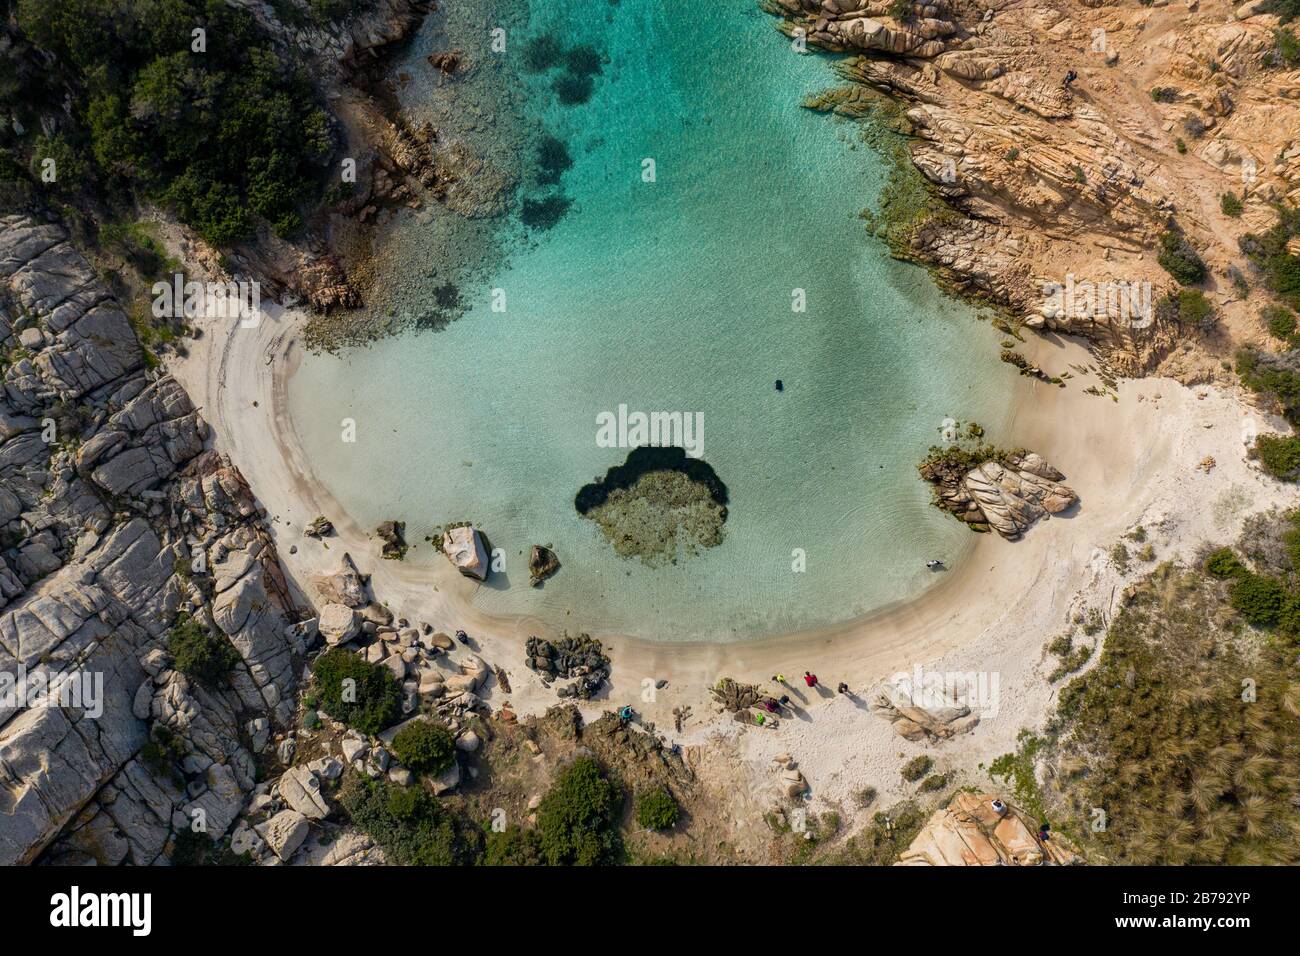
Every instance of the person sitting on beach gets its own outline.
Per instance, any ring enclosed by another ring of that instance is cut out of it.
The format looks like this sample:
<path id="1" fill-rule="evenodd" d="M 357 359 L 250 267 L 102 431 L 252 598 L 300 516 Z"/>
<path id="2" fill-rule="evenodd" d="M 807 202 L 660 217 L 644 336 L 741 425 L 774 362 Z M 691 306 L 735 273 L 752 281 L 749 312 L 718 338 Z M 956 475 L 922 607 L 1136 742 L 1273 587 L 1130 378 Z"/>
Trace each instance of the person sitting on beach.
<path id="1" fill-rule="evenodd" d="M 818 682 L 817 676 L 809 672 L 805 672 L 804 677 L 806 684 L 809 688 L 813 688 L 817 686 Z"/>
<path id="2" fill-rule="evenodd" d="M 624 722 L 630 722 L 634 716 L 634 712 L 630 705 L 625 705 L 619 712 L 620 719 Z"/>
<path id="3" fill-rule="evenodd" d="M 775 698 L 768 697 L 763 700 L 763 705 L 766 710 L 771 713 L 778 713 L 779 705 Z"/>
<path id="4" fill-rule="evenodd" d="M 1004 816 L 1007 812 L 1007 805 L 999 799 L 995 799 L 991 802 L 991 807 L 998 816 Z"/>
<path id="5" fill-rule="evenodd" d="M 467 633 L 463 629 L 458 629 L 455 633 L 456 639 L 462 644 L 468 646 L 469 640 Z"/>

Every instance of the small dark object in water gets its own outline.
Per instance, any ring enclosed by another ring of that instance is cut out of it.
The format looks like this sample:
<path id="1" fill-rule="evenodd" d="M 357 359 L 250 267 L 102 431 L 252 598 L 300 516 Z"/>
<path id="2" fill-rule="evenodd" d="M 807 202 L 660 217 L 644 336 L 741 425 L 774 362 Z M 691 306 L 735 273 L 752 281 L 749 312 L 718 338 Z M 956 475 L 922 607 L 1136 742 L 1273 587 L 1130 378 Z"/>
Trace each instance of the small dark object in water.
<path id="1" fill-rule="evenodd" d="M 775 389 L 779 392 L 783 392 L 784 388 L 783 382 L 781 379 L 777 379 L 775 383 Z"/>

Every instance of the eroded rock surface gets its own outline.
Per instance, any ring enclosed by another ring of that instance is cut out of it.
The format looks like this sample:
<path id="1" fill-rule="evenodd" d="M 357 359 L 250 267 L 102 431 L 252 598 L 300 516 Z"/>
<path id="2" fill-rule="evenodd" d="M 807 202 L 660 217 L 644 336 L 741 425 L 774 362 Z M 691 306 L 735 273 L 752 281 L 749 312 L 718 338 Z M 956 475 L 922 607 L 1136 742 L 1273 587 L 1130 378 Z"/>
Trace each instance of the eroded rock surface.
<path id="1" fill-rule="evenodd" d="M 969 468 L 950 460 L 932 459 L 921 466 L 921 476 L 935 486 L 935 504 L 969 525 L 974 530 L 984 532 L 992 530 L 1010 540 L 1019 539 L 1037 520 L 1065 511 L 1078 501 L 1077 493 L 1062 483 L 1065 476 L 1035 453 L 1014 453 L 987 460 Z"/>
<path id="2" fill-rule="evenodd" d="M 29 863 L 42 854 L 51 862 L 147 865 L 159 861 L 177 832 L 202 814 L 210 837 L 221 838 L 254 784 L 255 765 L 240 729 L 256 717 L 281 726 L 290 719 L 305 635 L 252 494 L 239 471 L 225 457 L 204 449 L 207 427 L 176 380 L 146 367 L 142 351 L 121 308 L 60 227 L 19 216 L 0 217 L 0 364 L 0 670 L 18 684 L 24 676 L 72 687 L 82 674 L 103 691 L 39 701 L 24 693 L 0 704 L 0 864 Z M 182 612 L 230 642 L 239 654 L 227 688 L 208 690 L 173 669 L 166 638 Z M 169 742 L 165 758 L 144 760 L 151 732 Z"/>
<path id="3" fill-rule="evenodd" d="M 936 811 L 895 865 L 908 866 L 1013 866 L 1064 865 L 1074 862 L 1074 854 L 1054 836 L 1044 840 L 1038 838 L 1038 824 L 1017 808 L 1004 802 L 1005 812 L 1000 814 L 992 807 L 997 795 L 959 792 L 947 807 Z"/>

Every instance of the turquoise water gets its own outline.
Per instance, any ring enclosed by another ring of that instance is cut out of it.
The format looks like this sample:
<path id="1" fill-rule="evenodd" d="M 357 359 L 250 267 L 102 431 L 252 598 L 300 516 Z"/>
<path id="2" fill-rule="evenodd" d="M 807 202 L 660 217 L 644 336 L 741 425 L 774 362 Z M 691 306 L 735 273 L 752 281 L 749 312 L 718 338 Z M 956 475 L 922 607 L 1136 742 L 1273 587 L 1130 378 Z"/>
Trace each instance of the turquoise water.
<path id="1" fill-rule="evenodd" d="M 890 261 L 858 216 L 878 195 L 885 171 L 855 125 L 799 108 L 803 96 L 835 84 L 827 58 L 797 55 L 752 0 L 717 0 L 708 12 L 660 0 L 587 0 L 562 5 L 535 2 L 504 63 L 477 71 L 478 82 L 514 79 L 522 127 L 563 139 L 574 160 L 558 187 L 572 204 L 554 228 L 528 231 L 518 224 L 518 199 L 540 191 L 526 178 L 511 215 L 499 225 L 504 256 L 480 282 L 461 286 L 465 314 L 443 331 L 407 334 L 340 357 L 311 356 L 292 381 L 289 402 L 301 440 L 326 486 L 364 528 L 388 518 L 405 519 L 414 562 L 441 560 L 421 540 L 435 524 L 474 520 L 506 554 L 507 570 L 483 586 L 457 582 L 488 613 L 533 615 L 560 626 L 673 640 L 731 640 L 837 622 L 916 595 L 935 579 L 923 566 L 928 557 L 959 560 L 971 534 L 932 508 L 914 468 L 947 416 L 983 421 L 995 439 L 1007 416 L 1016 373 L 997 359 L 997 334 L 963 305 L 941 297 L 923 271 Z M 731 490 L 724 544 L 661 569 L 620 558 L 572 504 L 576 489 L 624 459 L 626 451 L 596 446 L 596 416 L 624 404 L 632 409 L 703 412 L 703 455 Z M 551 30 L 566 44 L 589 43 L 606 58 L 588 103 L 558 104 L 549 76 L 519 71 L 519 38 Z M 531 543 L 553 544 L 564 567 L 543 589 L 529 589 L 524 557 Z M 432 226 L 411 222 L 399 243 L 436 261 L 441 247 Z M 398 300 L 428 295 L 413 269 L 410 285 L 390 290 Z M 342 418 L 357 420 L 356 444 L 339 442 Z M 505 290 L 506 312 L 492 311 L 492 289 Z M 806 313 L 791 310 L 795 289 L 806 291 Z M 796 548 L 806 553 L 806 572 L 791 571 Z M 655 160 L 655 182 L 642 181 L 645 159 Z"/>

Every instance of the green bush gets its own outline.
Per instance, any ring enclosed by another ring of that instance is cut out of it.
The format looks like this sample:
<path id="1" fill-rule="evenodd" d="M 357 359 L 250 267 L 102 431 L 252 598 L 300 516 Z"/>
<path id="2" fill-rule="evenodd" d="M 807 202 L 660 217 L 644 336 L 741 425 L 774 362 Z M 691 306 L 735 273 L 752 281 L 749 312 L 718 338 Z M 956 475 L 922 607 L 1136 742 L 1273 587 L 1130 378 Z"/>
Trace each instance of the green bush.
<path id="1" fill-rule="evenodd" d="M 350 773 L 339 795 L 339 802 L 352 821 L 381 847 L 390 861 L 404 865 L 429 866 L 465 865 L 475 863 L 481 854 L 481 835 L 475 827 L 468 826 L 440 803 L 438 799 L 421 787 L 402 788 L 380 780 L 369 780 Z"/>
<path id="2" fill-rule="evenodd" d="M 1166 316 L 1171 313 L 1183 324 L 1200 329 L 1206 329 L 1208 321 L 1212 318 L 1214 313 L 1213 307 L 1202 291 L 1195 289 L 1183 289 L 1165 298 L 1158 307 L 1159 314 Z"/>
<path id="3" fill-rule="evenodd" d="M 1165 103 L 1170 103 L 1177 102 L 1179 98 L 1178 92 L 1174 89 L 1169 87 L 1155 87 L 1150 90 L 1151 99 L 1156 102 Z"/>
<path id="4" fill-rule="evenodd" d="M 1246 568 L 1231 548 L 1225 547 L 1216 550 L 1207 557 L 1204 564 L 1206 572 L 1217 578 L 1223 579 L 1235 577 L 1246 572 Z"/>
<path id="5" fill-rule="evenodd" d="M 1238 577 L 1229 590 L 1230 604 L 1254 627 L 1271 628 L 1278 623 L 1287 600 L 1287 594 L 1281 583 L 1274 578 L 1247 572 Z"/>
<path id="6" fill-rule="evenodd" d="M 376 664 L 370 664 L 354 653 L 340 648 L 333 648 L 322 654 L 313 664 L 313 675 L 318 688 L 319 709 L 335 719 L 368 734 L 376 734 L 396 721 L 400 715 L 401 687 L 388 669 Z"/>
<path id="7" fill-rule="evenodd" d="M 538 832 L 543 855 L 549 865 L 599 865 L 617 862 L 622 854 L 622 846 L 615 825 L 621 805 L 621 797 L 617 787 L 605 777 L 596 761 L 589 757 L 577 757 L 559 776 L 538 807 Z"/>
<path id="8" fill-rule="evenodd" d="M 1187 286 L 1198 284 L 1206 278 L 1206 266 L 1183 232 L 1175 227 L 1171 227 L 1161 236 L 1158 262 L 1179 284 Z"/>
<path id="9" fill-rule="evenodd" d="M 1223 214 L 1233 218 L 1240 217 L 1244 211 L 1244 207 L 1242 201 L 1236 194 L 1229 192 L 1221 195 L 1220 200 L 1220 207 Z"/>
<path id="10" fill-rule="evenodd" d="M 1294 480 L 1300 472 L 1300 436 L 1269 435 L 1260 435 L 1256 440 L 1254 448 L 1263 469 L 1276 478 L 1287 480 Z"/>
<path id="11" fill-rule="evenodd" d="M 416 720 L 403 727 L 395 736 L 392 743 L 393 754 L 401 764 L 414 772 L 437 774 L 447 769 L 455 760 L 454 739 L 449 731 L 440 724 L 430 720 Z"/>
<path id="12" fill-rule="evenodd" d="M 1269 306 L 1262 311 L 1261 316 L 1265 322 L 1271 335 L 1278 339 L 1289 343 L 1297 328 L 1297 320 L 1295 314 L 1284 306 Z"/>
<path id="13" fill-rule="evenodd" d="M 922 755 L 915 758 L 904 765 L 901 771 L 903 779 L 910 782 L 918 781 L 927 774 L 934 764 L 930 757 Z"/>
<path id="14" fill-rule="evenodd" d="M 214 634 L 192 617 L 182 614 L 178 618 L 169 635 L 168 647 L 175 660 L 176 669 L 187 676 L 212 689 L 228 686 L 231 672 L 241 659 L 239 653 L 224 635 Z"/>
<path id="15" fill-rule="evenodd" d="M 637 801 L 636 810 L 636 819 L 638 824 L 645 829 L 657 831 L 670 829 L 678 822 L 680 811 L 678 803 L 667 789 L 662 787 L 641 794 Z"/>
<path id="16" fill-rule="evenodd" d="M 486 841 L 482 864 L 488 866 L 539 866 L 545 864 L 540 837 L 536 831 L 513 824 L 501 831 L 489 831 L 486 835 Z"/>
<path id="17" fill-rule="evenodd" d="M 1300 374 L 1295 366 L 1300 359 L 1300 354 L 1293 350 L 1282 355 L 1278 355 L 1247 348 L 1239 351 L 1237 355 L 1236 368 L 1243 384 L 1253 391 L 1272 395 L 1282 407 L 1285 417 L 1294 424 L 1300 422 Z"/>
<path id="18" fill-rule="evenodd" d="M 53 55 L 47 89 L 70 89 L 74 137 L 85 143 L 103 182 L 128 198 L 133 191 L 169 207 L 210 242 L 224 246 L 251 236 L 259 216 L 282 234 L 298 228 L 298 206 L 318 198 L 332 144 L 327 116 L 315 103 L 315 93 L 301 60 L 289 47 L 280 52 L 249 10 L 213 0 L 18 0 L 12 7 L 17 26 L 31 42 Z M 205 29 L 206 50 L 192 51 L 193 29 Z M 341 8 L 352 0 L 313 0 L 316 9 Z"/>
<path id="19" fill-rule="evenodd" d="M 1274 48 L 1273 53 L 1275 60 L 1287 69 L 1294 69 L 1300 66 L 1300 42 L 1291 30 L 1284 28 L 1280 28 L 1274 31 Z"/>
<path id="20" fill-rule="evenodd" d="M 1288 242 L 1300 233 L 1300 209 L 1279 204 L 1275 208 L 1278 214 L 1278 223 L 1264 234 L 1246 234 L 1239 239 L 1239 247 L 1255 265 L 1263 271 L 1268 289 L 1293 308 L 1300 309 L 1300 259 L 1288 252 Z"/>

